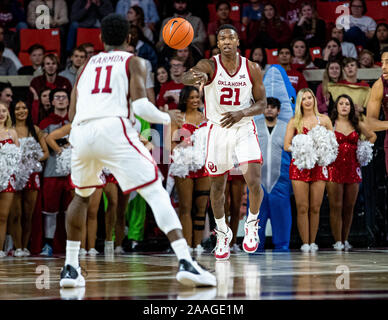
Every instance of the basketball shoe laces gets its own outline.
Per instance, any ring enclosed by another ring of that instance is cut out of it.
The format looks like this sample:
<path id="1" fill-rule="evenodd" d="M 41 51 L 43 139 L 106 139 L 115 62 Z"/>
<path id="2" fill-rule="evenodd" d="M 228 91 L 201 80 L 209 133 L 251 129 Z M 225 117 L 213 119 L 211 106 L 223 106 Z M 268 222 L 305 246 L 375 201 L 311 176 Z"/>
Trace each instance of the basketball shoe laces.
<path id="1" fill-rule="evenodd" d="M 219 247 L 220 237 L 222 237 L 224 242 L 225 242 L 224 245 L 226 247 L 228 246 L 227 242 L 228 240 L 227 233 L 222 232 L 215 229 L 213 232 L 213 234 L 215 234 L 217 238 L 217 242 L 215 247 L 212 251 L 211 253 L 214 253 L 217 249 Z"/>

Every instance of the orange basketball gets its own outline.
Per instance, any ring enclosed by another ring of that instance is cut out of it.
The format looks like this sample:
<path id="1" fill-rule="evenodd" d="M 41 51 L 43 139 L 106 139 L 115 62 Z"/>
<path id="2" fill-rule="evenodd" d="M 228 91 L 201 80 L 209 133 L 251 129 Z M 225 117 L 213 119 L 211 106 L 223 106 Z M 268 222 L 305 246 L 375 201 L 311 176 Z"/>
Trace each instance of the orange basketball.
<path id="1" fill-rule="evenodd" d="M 172 48 L 177 49 L 182 49 L 188 46 L 192 42 L 194 34 L 193 28 L 191 24 L 186 20 L 182 18 L 171 18 L 164 27 L 162 35 L 165 43 Z"/>

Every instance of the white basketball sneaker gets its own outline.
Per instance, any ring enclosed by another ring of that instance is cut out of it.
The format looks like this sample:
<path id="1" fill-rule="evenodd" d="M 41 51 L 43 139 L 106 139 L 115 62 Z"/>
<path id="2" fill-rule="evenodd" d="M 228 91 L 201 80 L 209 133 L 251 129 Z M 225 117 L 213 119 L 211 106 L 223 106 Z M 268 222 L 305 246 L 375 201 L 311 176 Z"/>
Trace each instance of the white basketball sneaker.
<path id="1" fill-rule="evenodd" d="M 79 267 L 76 269 L 72 266 L 68 264 L 63 267 L 61 272 L 60 279 L 60 287 L 63 288 L 67 288 L 84 287 L 85 285 L 85 280 L 81 273 L 81 268 Z"/>
<path id="2" fill-rule="evenodd" d="M 232 231 L 228 226 L 228 229 L 226 233 L 216 229 L 215 230 L 217 238 L 217 243 L 215 249 L 215 258 L 218 260 L 226 260 L 229 258 L 230 254 L 230 247 L 229 245 L 233 237 L 233 235 Z"/>
<path id="3" fill-rule="evenodd" d="M 258 226 L 259 220 L 251 220 L 253 221 L 245 222 L 245 225 L 244 223 L 245 234 L 243 242 L 243 247 L 244 251 L 248 253 L 252 253 L 256 251 L 260 242 L 258 234 L 258 230 L 260 227 Z"/>
<path id="4" fill-rule="evenodd" d="M 179 268 L 178 272 L 176 276 L 177 281 L 184 285 L 193 287 L 198 286 L 216 286 L 216 277 L 202 267 L 195 261 L 190 262 L 182 258 L 179 262 Z"/>

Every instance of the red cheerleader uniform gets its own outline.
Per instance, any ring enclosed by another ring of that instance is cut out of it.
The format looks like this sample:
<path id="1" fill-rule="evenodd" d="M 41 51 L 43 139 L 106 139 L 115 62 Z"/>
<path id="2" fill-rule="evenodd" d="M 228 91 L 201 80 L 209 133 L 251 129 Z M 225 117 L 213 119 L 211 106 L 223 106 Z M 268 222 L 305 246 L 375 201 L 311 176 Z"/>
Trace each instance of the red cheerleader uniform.
<path id="1" fill-rule="evenodd" d="M 12 192 L 16 192 L 15 188 L 14 190 L 15 183 L 15 179 L 13 175 L 10 178 L 9 183 L 6 189 L 0 191 L 0 193 Z M 2 145 L 9 144 L 13 144 L 13 141 L 11 137 L 9 138 L 4 140 L 0 140 L 0 144 Z"/>
<path id="2" fill-rule="evenodd" d="M 32 191 L 39 191 L 41 183 L 40 182 L 40 173 L 36 172 L 35 172 L 30 175 L 29 179 L 26 184 L 23 190 Z"/>
<path id="3" fill-rule="evenodd" d="M 190 123 L 185 123 L 183 124 L 181 129 L 179 129 L 180 136 L 180 140 L 182 141 L 189 138 L 197 129 L 205 126 L 208 124 L 205 122 L 199 125 L 195 125 Z M 184 178 L 196 179 L 197 178 L 208 177 L 208 172 L 204 165 L 202 168 L 194 172 L 190 171 L 188 175 Z M 189 132 L 189 137 L 188 135 Z"/>
<path id="4" fill-rule="evenodd" d="M 328 177 L 328 172 L 327 167 L 323 166 L 319 166 L 317 163 L 312 169 L 305 169 L 299 170 L 295 164 L 294 166 L 294 159 L 292 159 L 289 169 L 289 174 L 290 180 L 297 180 L 307 182 L 313 182 L 321 180 L 324 181 L 328 181 L 329 175 Z M 307 128 L 303 127 L 303 134 L 307 134 L 309 131 Z M 296 132 L 295 130 L 295 134 L 296 136 Z"/>
<path id="5" fill-rule="evenodd" d="M 342 133 L 335 131 L 336 138 L 339 145 L 338 150 L 338 155 L 336 159 L 333 163 L 328 166 L 329 176 L 329 181 L 335 182 L 341 184 L 360 183 L 362 180 L 360 165 L 357 159 L 357 145 L 359 137 L 356 131 L 352 132 L 347 136 Z"/>

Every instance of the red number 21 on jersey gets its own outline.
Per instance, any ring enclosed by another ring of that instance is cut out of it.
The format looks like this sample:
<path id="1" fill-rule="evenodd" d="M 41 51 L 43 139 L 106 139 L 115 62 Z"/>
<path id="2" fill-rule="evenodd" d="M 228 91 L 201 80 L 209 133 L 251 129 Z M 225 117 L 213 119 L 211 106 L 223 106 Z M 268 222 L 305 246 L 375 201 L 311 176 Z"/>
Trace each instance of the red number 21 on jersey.
<path id="1" fill-rule="evenodd" d="M 223 92 L 223 93 L 220 98 L 220 104 L 227 105 L 231 105 L 236 106 L 240 105 L 239 97 L 240 95 L 240 88 L 236 88 L 232 89 L 232 88 L 225 87 L 220 90 Z"/>
<path id="2" fill-rule="evenodd" d="M 105 85 L 103 89 L 100 91 L 103 93 L 110 93 L 112 92 L 112 88 L 110 88 L 110 84 L 112 68 L 113 66 L 111 65 L 109 65 L 105 67 L 106 69 L 106 74 Z M 94 94 L 100 93 L 99 83 L 102 69 L 102 67 L 96 67 L 95 72 L 96 70 L 95 86 L 91 93 Z"/>

